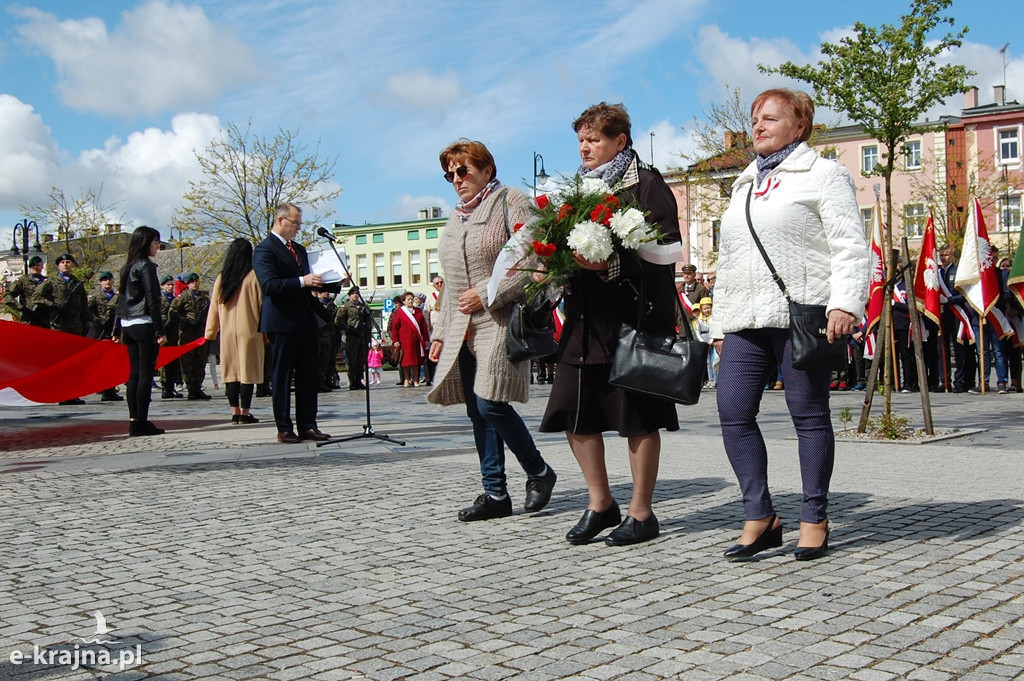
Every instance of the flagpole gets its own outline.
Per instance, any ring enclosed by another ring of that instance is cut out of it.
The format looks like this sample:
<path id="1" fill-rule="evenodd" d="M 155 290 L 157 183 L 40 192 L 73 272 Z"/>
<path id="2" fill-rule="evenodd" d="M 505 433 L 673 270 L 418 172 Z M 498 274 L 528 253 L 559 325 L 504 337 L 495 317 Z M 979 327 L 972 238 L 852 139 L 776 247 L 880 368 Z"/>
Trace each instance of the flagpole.
<path id="1" fill-rule="evenodd" d="M 985 317 L 979 313 L 979 336 L 977 341 L 980 359 L 978 373 L 979 377 L 980 389 L 981 394 L 986 394 L 987 373 L 985 369 L 985 352 L 984 335 Z"/>
<path id="2" fill-rule="evenodd" d="M 924 326 L 921 313 L 917 309 L 916 294 L 914 290 L 914 262 L 910 259 L 907 236 L 903 235 L 902 240 L 903 256 L 908 265 L 903 274 L 904 283 L 907 289 L 908 305 L 916 366 L 923 413 L 925 431 L 926 435 L 934 435 L 934 428 L 930 403 L 929 384 L 923 351 L 923 342 Z"/>

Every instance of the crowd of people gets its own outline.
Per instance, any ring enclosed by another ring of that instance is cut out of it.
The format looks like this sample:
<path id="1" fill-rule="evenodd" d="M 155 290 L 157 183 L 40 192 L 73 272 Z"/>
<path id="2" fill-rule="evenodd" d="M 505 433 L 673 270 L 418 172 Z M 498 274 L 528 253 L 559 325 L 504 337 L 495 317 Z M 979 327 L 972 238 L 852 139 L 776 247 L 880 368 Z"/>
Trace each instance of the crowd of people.
<path id="1" fill-rule="evenodd" d="M 207 343 L 160 368 L 161 397 L 207 400 L 203 385 L 210 348 L 218 346 L 232 424 L 258 423 L 250 411 L 253 395 L 270 395 L 278 443 L 331 440 L 317 425 L 318 394 L 340 387 L 336 358 L 343 347 L 350 391 L 381 384 L 386 361 L 399 368 L 398 386 L 430 386 L 426 399 L 434 405 L 462 405 L 472 426 L 483 491 L 457 515 L 464 523 L 512 516 L 514 507 L 505 466 L 506 445 L 526 476 L 523 510 L 536 513 L 548 505 L 558 478 L 512 403 L 528 401 L 533 380 L 552 384 L 539 431 L 564 433 L 587 486 L 587 507 L 564 537 L 571 544 L 589 543 L 607 529 L 606 545 L 623 546 L 652 540 L 661 532 L 653 507 L 661 450 L 661 432 L 680 428 L 675 404 L 612 384 L 610 375 L 622 325 L 637 324 L 650 333 L 671 336 L 689 330 L 709 347 L 704 387 L 715 391 L 724 447 L 743 496 L 744 522 L 739 538 L 723 557 L 740 560 L 783 545 L 783 523 L 768 488 L 767 447 L 756 422 L 764 390 L 782 389 L 796 431 L 803 491 L 795 559 L 820 559 L 829 549 L 828 493 L 836 448 L 829 407 L 830 392 L 868 386 L 864 312 L 868 291 L 868 250 L 852 178 L 842 165 L 821 156 L 806 143 L 814 126 L 814 102 L 803 92 L 774 88 L 758 95 L 750 111 L 755 158 L 736 179 L 721 224 L 719 257 L 714 271 L 701 274 L 693 264 L 678 265 L 681 235 L 675 198 L 657 169 L 645 164 L 634 150 L 626 107 L 604 103 L 587 108 L 572 124 L 581 161 L 577 176 L 604 181 L 618 202 L 639 207 L 659 239 L 636 252 L 617 244 L 603 261 L 571 252 L 575 268 L 557 287 L 559 329 L 557 354 L 514 363 L 504 350 L 511 310 L 546 274 L 527 242 L 509 237 L 531 218 L 530 201 L 522 192 L 499 181 L 496 161 L 483 142 L 460 139 L 440 152 L 440 167 L 459 199 L 438 244 L 442 276 L 434 277 L 430 295 L 406 291 L 395 297 L 385 333 L 378 327 L 358 286 L 350 286 L 339 305 L 340 285 L 325 285 L 301 244 L 302 210 L 287 202 L 276 209 L 270 235 L 254 248 L 246 238 L 233 241 L 209 296 L 192 271 L 158 280 L 152 257 L 160 247 L 159 232 L 146 226 L 135 229 L 121 274 L 103 271 L 91 295 L 73 273 L 74 257 L 61 254 L 54 276 L 44 277 L 37 257 L 3 297 L 26 323 L 125 343 L 132 366 L 124 399 L 111 387 L 101 399 L 128 401 L 131 436 L 161 434 L 147 418 L 159 347 L 205 339 Z M 923 341 L 925 376 L 918 375 L 906 292 L 897 284 L 892 300 L 892 339 L 899 390 L 988 391 L 994 366 L 996 393 L 1021 392 L 1021 347 L 993 332 L 979 334 L 978 317 L 955 288 L 955 249 L 950 244 L 940 248 L 940 275 L 947 288 L 940 320 L 926 320 Z M 842 371 L 794 367 L 789 329 L 791 304 L 822 305 L 827 342 L 847 344 L 848 367 Z M 605 462 L 607 432 L 625 442 L 633 484 L 625 513 L 613 495 Z M 1019 324 L 1024 311 L 1006 287 L 1011 258 L 1000 259 L 1001 311 Z M 517 243 L 524 266 L 491 280 L 498 256 Z"/>

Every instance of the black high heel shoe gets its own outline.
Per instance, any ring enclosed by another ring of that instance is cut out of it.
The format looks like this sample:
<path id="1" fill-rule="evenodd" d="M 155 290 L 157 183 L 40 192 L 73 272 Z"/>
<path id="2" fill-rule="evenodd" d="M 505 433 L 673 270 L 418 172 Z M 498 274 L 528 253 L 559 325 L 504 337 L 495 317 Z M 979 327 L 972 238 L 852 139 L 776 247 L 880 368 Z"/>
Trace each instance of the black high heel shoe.
<path id="1" fill-rule="evenodd" d="M 824 556 L 828 549 L 829 538 L 830 532 L 830 528 L 826 520 L 825 535 L 822 545 L 815 547 L 797 547 L 794 551 L 794 557 L 798 560 L 803 561 L 816 559 Z"/>
<path id="2" fill-rule="evenodd" d="M 782 526 L 781 521 L 777 527 L 772 528 L 778 518 L 777 514 L 773 514 L 766 528 L 752 544 L 735 544 L 724 552 L 724 557 L 731 559 L 736 558 L 743 558 L 750 557 L 770 548 L 777 548 L 782 546 Z"/>

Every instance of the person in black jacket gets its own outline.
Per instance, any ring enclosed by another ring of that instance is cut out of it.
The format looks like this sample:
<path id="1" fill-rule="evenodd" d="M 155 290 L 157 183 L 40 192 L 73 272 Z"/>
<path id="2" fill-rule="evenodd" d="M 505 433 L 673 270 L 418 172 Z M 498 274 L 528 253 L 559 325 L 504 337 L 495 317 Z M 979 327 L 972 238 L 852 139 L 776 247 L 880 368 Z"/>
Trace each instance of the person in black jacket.
<path id="1" fill-rule="evenodd" d="M 126 264 L 120 272 L 115 339 L 125 344 L 129 354 L 130 372 L 126 387 L 126 396 L 130 415 L 129 436 L 146 436 L 164 434 L 164 430 L 157 427 L 148 420 L 152 384 L 159 349 L 167 340 L 161 313 L 161 291 L 156 272 L 157 268 L 151 259 L 160 250 L 160 233 L 149 226 L 141 226 L 134 231 L 129 246 Z"/>

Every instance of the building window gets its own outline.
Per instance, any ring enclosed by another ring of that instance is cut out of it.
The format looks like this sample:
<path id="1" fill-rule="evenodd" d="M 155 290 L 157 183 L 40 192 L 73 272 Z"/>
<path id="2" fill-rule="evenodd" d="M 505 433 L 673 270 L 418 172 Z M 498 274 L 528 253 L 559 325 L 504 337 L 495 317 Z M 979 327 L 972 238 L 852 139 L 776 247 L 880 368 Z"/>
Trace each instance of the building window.
<path id="1" fill-rule="evenodd" d="M 862 221 L 866 234 L 870 235 L 872 227 L 874 208 L 861 208 L 861 215 Z"/>
<path id="2" fill-rule="evenodd" d="M 397 288 L 403 286 L 403 263 L 401 253 L 397 252 L 391 252 L 392 285 Z"/>
<path id="3" fill-rule="evenodd" d="M 721 220 L 714 220 L 711 225 L 712 251 L 716 253 L 719 249 L 720 238 Z"/>
<path id="4" fill-rule="evenodd" d="M 410 271 L 410 285 L 418 285 L 422 283 L 422 270 L 421 253 L 418 251 L 410 251 L 408 255 L 408 259 Z"/>
<path id="5" fill-rule="evenodd" d="M 870 145 L 861 148 L 862 156 L 862 167 L 861 169 L 863 173 L 871 173 L 877 166 L 879 162 L 878 145 Z"/>
<path id="6" fill-rule="evenodd" d="M 407 240 L 411 241 L 414 240 L 419 240 L 420 236 L 419 230 L 407 230 Z"/>
<path id="7" fill-rule="evenodd" d="M 384 241 L 384 234 L 382 233 L 376 233 L 372 235 L 372 242 L 375 243 L 383 243 Z"/>
<path id="8" fill-rule="evenodd" d="M 999 163 L 1014 163 L 1020 161 L 1020 139 L 1019 128 L 999 129 L 998 131 Z"/>
<path id="9" fill-rule="evenodd" d="M 918 170 L 922 168 L 921 149 L 921 140 L 913 140 L 905 143 L 904 148 L 905 170 Z"/>
<path id="10" fill-rule="evenodd" d="M 357 255 L 356 260 L 356 268 L 358 285 L 362 287 L 368 287 L 368 274 L 367 255 Z"/>
<path id="11" fill-rule="evenodd" d="M 367 242 L 367 235 L 363 234 L 359 234 L 361 235 L 356 235 L 355 240 L 355 245 L 365 245 Z"/>
<path id="12" fill-rule="evenodd" d="M 427 228 L 425 231 L 425 237 L 428 239 L 436 239 L 438 236 L 438 228 Z"/>
<path id="13" fill-rule="evenodd" d="M 820 153 L 821 157 L 828 160 L 837 161 L 838 159 L 838 151 L 836 146 L 829 146 L 822 149 Z"/>
<path id="14" fill-rule="evenodd" d="M 926 218 L 925 205 L 921 203 L 905 204 L 904 209 L 904 234 L 909 238 L 923 236 Z"/>
<path id="15" fill-rule="evenodd" d="M 999 214 L 999 222 L 1001 231 L 1017 230 L 1021 228 L 1022 210 L 1021 195 L 1016 195 L 1005 196 L 1000 199 Z"/>
<path id="16" fill-rule="evenodd" d="M 373 255 L 375 275 L 375 286 L 382 289 L 385 285 L 386 272 L 385 269 L 385 257 L 383 253 L 375 253 Z"/>
<path id="17" fill-rule="evenodd" d="M 432 282 L 434 278 L 440 275 L 438 252 L 436 249 L 426 249 L 427 269 L 427 280 Z"/>

